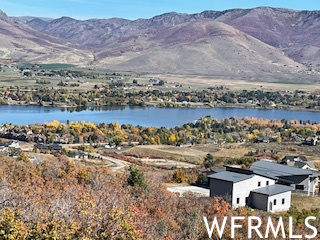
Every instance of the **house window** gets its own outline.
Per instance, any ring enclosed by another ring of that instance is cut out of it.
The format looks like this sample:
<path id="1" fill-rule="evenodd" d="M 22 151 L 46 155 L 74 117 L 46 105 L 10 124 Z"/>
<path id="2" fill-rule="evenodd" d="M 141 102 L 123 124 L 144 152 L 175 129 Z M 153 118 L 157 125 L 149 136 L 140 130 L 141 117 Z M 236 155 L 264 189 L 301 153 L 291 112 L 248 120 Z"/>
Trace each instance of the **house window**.
<path id="1" fill-rule="evenodd" d="M 258 183 L 258 187 L 260 187 L 261 186 L 261 182 L 259 181 Z"/>
<path id="2" fill-rule="evenodd" d="M 274 201 L 274 207 L 277 203 L 277 200 L 275 198 Z"/>
<path id="3" fill-rule="evenodd" d="M 296 190 L 304 190 L 304 185 L 296 185 Z"/>
<path id="4" fill-rule="evenodd" d="M 240 204 L 240 198 L 237 198 L 237 202 L 236 200 L 237 204 Z"/>
<path id="5" fill-rule="evenodd" d="M 268 186 L 269 185 L 269 181 L 266 181 L 266 185 Z"/>
<path id="6" fill-rule="evenodd" d="M 284 206 L 285 202 L 285 198 L 282 199 L 282 203 Z"/>

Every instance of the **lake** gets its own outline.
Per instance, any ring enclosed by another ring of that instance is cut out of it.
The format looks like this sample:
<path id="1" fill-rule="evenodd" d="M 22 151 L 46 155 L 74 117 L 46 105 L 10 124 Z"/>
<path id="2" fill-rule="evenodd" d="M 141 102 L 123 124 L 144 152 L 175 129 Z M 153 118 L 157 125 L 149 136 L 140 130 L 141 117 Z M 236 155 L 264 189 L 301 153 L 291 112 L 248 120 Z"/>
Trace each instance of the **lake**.
<path id="1" fill-rule="evenodd" d="M 240 108 L 166 108 L 144 107 L 119 106 L 96 108 L 92 108 L 81 111 L 70 111 L 70 109 L 49 107 L 31 106 L 5 106 L 0 106 L 0 123 L 11 123 L 17 125 L 24 125 L 36 123 L 42 123 L 57 120 L 63 123 L 70 121 L 88 121 L 96 123 L 104 122 L 108 123 L 115 122 L 122 124 L 128 124 L 144 126 L 165 127 L 173 127 L 188 123 L 209 115 L 215 118 L 220 119 L 232 117 L 250 117 L 274 119 L 300 120 L 314 122 L 320 122 L 320 112 L 297 111 L 281 110 L 246 109 Z"/>

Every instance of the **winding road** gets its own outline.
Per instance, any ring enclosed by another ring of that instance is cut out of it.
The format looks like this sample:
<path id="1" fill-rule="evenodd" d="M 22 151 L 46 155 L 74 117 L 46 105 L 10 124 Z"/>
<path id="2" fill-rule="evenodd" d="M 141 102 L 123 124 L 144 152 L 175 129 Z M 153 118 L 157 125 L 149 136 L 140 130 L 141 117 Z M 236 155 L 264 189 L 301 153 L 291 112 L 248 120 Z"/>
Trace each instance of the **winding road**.
<path id="1" fill-rule="evenodd" d="M 118 172 L 125 168 L 127 166 L 131 164 L 129 163 L 112 157 L 104 156 L 100 154 L 94 154 L 87 152 L 81 151 L 81 152 L 92 155 L 95 157 L 100 158 L 104 160 L 108 161 L 112 163 L 112 164 L 113 165 L 107 166 L 111 168 L 113 172 Z M 83 145 L 87 145 L 89 146 L 91 144 L 63 144 L 62 147 L 68 150 L 76 150 L 72 148 L 74 147 L 78 147 Z M 102 142 L 101 145 L 104 145 Z M 106 142 L 105 144 L 107 144 Z"/>

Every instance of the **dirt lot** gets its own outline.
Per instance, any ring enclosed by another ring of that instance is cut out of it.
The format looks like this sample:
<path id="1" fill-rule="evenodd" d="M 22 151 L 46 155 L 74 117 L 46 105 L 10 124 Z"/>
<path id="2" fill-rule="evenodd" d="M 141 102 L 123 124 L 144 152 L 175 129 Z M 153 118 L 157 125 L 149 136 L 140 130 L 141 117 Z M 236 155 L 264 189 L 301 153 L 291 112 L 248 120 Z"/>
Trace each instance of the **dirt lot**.
<path id="1" fill-rule="evenodd" d="M 122 152 L 122 154 L 134 156 L 140 158 L 144 158 L 165 159 L 177 161 L 185 162 L 193 164 L 201 164 L 203 160 L 204 157 L 206 156 L 207 152 L 200 151 L 193 148 L 176 147 L 172 146 L 158 145 L 149 145 L 147 146 L 138 146 Z"/>
<path id="2" fill-rule="evenodd" d="M 216 145 L 203 145 L 195 146 L 194 149 L 212 154 L 215 158 L 239 158 L 243 157 L 250 151 L 255 151 L 255 148 L 253 147 L 242 144 L 225 144 L 220 146 Z"/>
<path id="3" fill-rule="evenodd" d="M 141 158 L 140 161 L 150 166 L 162 167 L 173 168 L 196 168 L 198 165 L 187 163 L 179 161 L 170 160 L 166 159 L 155 159 L 145 158 Z"/>
<path id="4" fill-rule="evenodd" d="M 315 163 L 316 167 L 320 168 L 320 147 L 316 147 L 290 143 L 285 143 L 277 144 L 279 143 L 256 144 L 240 144 L 234 143 L 236 144 L 210 145 L 198 145 L 190 147 L 180 147 L 161 145 L 140 146 L 134 147 L 128 150 L 122 151 L 122 154 L 133 156 L 139 158 L 170 160 L 195 164 L 201 164 L 204 158 L 208 153 L 212 154 L 214 158 L 224 158 L 222 159 L 247 157 L 248 153 L 252 152 L 255 153 L 252 157 L 263 158 L 268 158 L 275 157 L 279 160 L 288 155 L 299 156 L 306 156 L 308 160 Z M 259 153 L 255 155 L 256 151 Z"/>

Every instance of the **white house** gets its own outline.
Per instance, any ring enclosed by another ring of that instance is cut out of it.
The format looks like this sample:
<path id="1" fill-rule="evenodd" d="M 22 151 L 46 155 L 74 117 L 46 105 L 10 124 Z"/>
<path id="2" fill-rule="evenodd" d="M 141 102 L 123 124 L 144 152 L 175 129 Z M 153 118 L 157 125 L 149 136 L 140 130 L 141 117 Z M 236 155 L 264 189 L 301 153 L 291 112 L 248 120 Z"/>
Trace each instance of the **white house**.
<path id="1" fill-rule="evenodd" d="M 288 191 L 288 187 L 283 185 L 277 184 L 273 184 L 275 185 L 268 186 L 261 188 L 253 190 L 251 192 L 250 201 L 251 199 L 250 205 L 254 208 L 270 212 L 285 211 L 289 210 L 291 206 L 291 193 L 290 188 Z"/>
<path id="2" fill-rule="evenodd" d="M 248 206 L 262 210 L 271 212 L 280 211 L 285 211 L 290 208 L 291 200 L 291 187 L 276 184 L 276 178 L 264 176 L 264 175 L 257 174 L 252 170 L 231 167 L 227 167 L 223 170 L 220 170 L 216 173 L 208 176 L 210 188 L 210 196 L 213 197 L 218 196 L 222 197 L 234 207 L 234 208 Z M 258 190 L 262 190 L 259 194 Z M 285 204 L 277 204 L 283 202 Z"/>
<path id="3" fill-rule="evenodd" d="M 6 147 L 13 148 L 20 148 L 19 142 L 15 140 L 11 140 L 13 141 L 10 141 L 6 143 Z"/>

